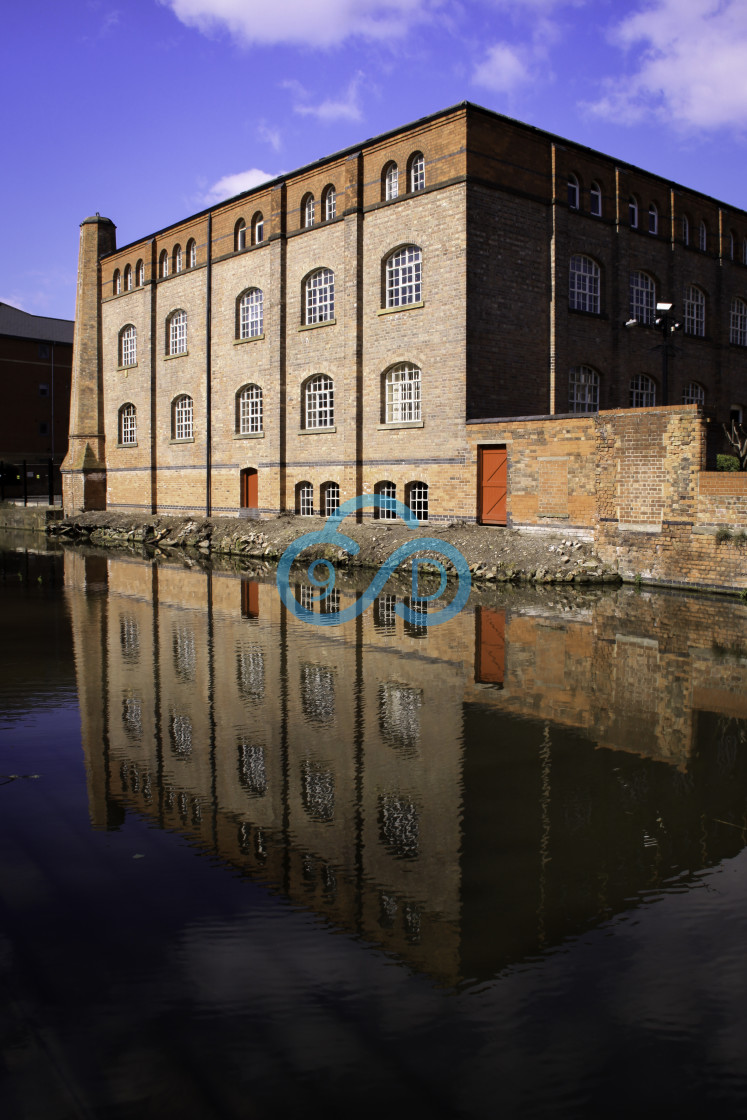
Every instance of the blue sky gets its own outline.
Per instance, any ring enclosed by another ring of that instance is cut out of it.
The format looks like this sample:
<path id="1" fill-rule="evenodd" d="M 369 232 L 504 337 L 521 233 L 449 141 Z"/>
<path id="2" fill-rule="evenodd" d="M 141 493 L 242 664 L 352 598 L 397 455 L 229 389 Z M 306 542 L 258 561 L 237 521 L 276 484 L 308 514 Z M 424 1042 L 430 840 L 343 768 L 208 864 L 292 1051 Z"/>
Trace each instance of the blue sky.
<path id="1" fill-rule="evenodd" d="M 0 54 L 4 163 L 0 184 L 0 299 L 34 313 L 73 318 L 79 223 L 96 210 L 115 221 L 121 245 L 259 182 L 465 99 L 585 144 L 747 209 L 747 0 L 363 0 L 28 0 L 5 7 Z"/>

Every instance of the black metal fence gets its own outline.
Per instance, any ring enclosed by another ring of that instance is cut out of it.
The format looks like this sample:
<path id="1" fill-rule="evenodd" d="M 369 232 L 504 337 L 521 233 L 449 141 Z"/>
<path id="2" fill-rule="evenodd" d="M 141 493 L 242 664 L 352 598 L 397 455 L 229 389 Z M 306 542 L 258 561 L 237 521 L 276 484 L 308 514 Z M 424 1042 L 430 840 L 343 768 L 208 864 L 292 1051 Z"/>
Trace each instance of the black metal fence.
<path id="1" fill-rule="evenodd" d="M 25 505 L 62 505 L 62 479 L 59 465 L 50 458 L 45 460 L 24 460 L 17 462 L 0 461 L 0 501 L 9 501 Z"/>

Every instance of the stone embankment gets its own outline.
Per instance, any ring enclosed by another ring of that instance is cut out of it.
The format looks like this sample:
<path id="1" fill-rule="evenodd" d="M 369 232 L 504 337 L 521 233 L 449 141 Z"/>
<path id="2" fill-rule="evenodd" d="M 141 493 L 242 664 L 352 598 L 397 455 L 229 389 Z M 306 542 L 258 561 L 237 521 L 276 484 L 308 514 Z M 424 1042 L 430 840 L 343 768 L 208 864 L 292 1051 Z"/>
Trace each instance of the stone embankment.
<path id="1" fill-rule="evenodd" d="M 324 556 L 345 569 L 378 568 L 400 545 L 417 537 L 439 537 L 456 547 L 465 556 L 474 580 L 498 583 L 519 582 L 580 584 L 621 582 L 621 576 L 597 557 L 591 542 L 557 534 L 523 534 L 509 529 L 462 522 L 428 525 L 412 531 L 402 523 L 367 519 L 358 524 L 348 517 L 341 530 L 360 545 L 354 556 L 333 545 L 318 545 L 303 556 Z M 149 555 L 195 555 L 269 561 L 277 561 L 288 546 L 301 535 L 320 531 L 326 522 L 320 518 L 300 518 L 289 514 L 262 521 L 154 516 L 146 519 L 111 513 L 83 513 L 49 525 L 48 533 L 57 539 L 103 547 L 123 548 Z M 424 550 L 422 556 L 436 555 L 435 550 Z"/>

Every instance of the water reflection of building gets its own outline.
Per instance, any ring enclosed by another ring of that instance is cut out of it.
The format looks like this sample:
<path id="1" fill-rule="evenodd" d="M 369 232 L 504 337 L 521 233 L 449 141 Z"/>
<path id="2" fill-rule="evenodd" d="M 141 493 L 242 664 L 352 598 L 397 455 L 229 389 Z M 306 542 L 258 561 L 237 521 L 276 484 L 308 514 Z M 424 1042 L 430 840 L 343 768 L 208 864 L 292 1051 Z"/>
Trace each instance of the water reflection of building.
<path id="1" fill-rule="evenodd" d="M 747 662 L 737 646 L 743 608 L 675 597 L 608 595 L 563 615 L 538 597 L 532 606 L 476 609 L 439 628 L 407 627 L 394 611 L 397 595 L 382 596 L 372 611 L 342 627 L 311 627 L 286 616 L 274 585 L 182 567 L 68 552 L 66 576 L 74 629 L 92 814 L 97 825 L 117 825 L 128 808 L 146 814 L 338 924 L 448 983 L 486 974 L 628 906 L 636 893 L 662 882 L 679 867 L 694 869 L 742 847 L 747 750 Z M 342 590 L 336 606 L 346 606 L 352 595 Z M 87 584 L 109 594 L 84 595 Z"/>

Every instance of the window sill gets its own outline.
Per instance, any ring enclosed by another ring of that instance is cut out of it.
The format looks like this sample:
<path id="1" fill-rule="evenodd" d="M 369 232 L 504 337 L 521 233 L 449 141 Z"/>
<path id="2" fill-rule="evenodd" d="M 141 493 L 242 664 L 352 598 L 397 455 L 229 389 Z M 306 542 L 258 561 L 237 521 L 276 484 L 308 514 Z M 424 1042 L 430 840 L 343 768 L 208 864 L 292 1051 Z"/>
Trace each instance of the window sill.
<path id="1" fill-rule="evenodd" d="M 255 439 L 265 438 L 265 434 L 264 430 L 259 432 L 247 433 L 234 433 L 233 438 L 234 440 Z"/>
<path id="2" fill-rule="evenodd" d="M 173 438 L 169 441 L 171 445 L 191 444 L 195 442 L 195 437 L 186 437 L 184 438 Z"/>
<path id="3" fill-rule="evenodd" d="M 234 346 L 242 345 L 247 343 L 256 342 L 264 340 L 265 336 L 264 331 L 263 333 L 249 337 L 234 340 Z"/>
<path id="4" fill-rule="evenodd" d="M 164 360 L 171 360 L 188 356 L 189 351 L 186 351 L 175 354 L 164 354 Z"/>
<path id="5" fill-rule="evenodd" d="M 129 365 L 123 366 L 121 365 L 117 367 L 117 372 L 127 372 L 132 369 L 137 369 L 138 363 L 136 362 Z"/>
<path id="6" fill-rule="evenodd" d="M 397 422 L 390 422 L 377 425 L 377 430 L 387 430 L 409 428 L 424 428 L 424 421 L 420 420 L 421 421 Z"/>
<path id="7" fill-rule="evenodd" d="M 126 450 L 132 448 L 137 448 L 138 445 L 136 441 L 131 443 L 127 443 L 125 444 L 121 443 L 117 443 L 116 448 L 119 450 Z"/>
<path id="8" fill-rule="evenodd" d="M 332 318 L 330 319 L 310 324 L 302 324 L 297 328 L 299 332 L 317 329 L 318 328 L 336 325 L 336 318 Z"/>
<path id="9" fill-rule="evenodd" d="M 377 316 L 382 316 L 404 311 L 419 309 L 424 307 L 424 301 L 420 301 L 393 307 L 382 308 L 377 311 Z"/>
<path id="10" fill-rule="evenodd" d="M 297 430 L 299 435 L 314 435 L 333 434 L 337 431 L 336 426 L 327 426 L 329 427 L 324 427 L 301 429 Z"/>

